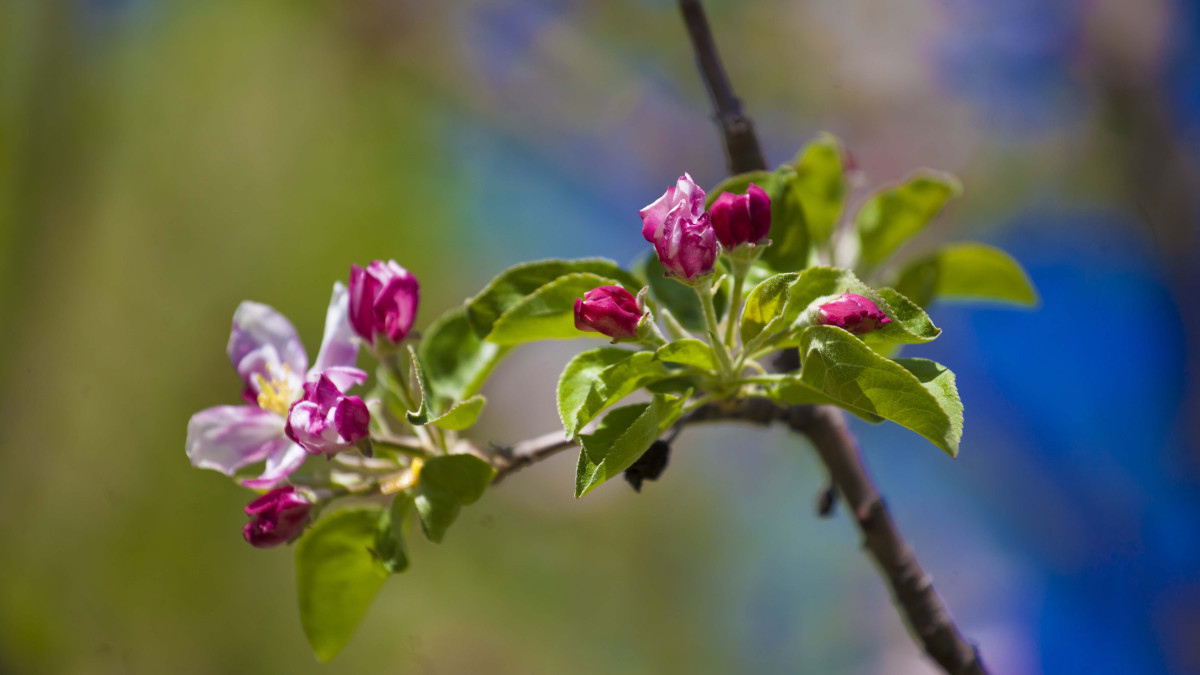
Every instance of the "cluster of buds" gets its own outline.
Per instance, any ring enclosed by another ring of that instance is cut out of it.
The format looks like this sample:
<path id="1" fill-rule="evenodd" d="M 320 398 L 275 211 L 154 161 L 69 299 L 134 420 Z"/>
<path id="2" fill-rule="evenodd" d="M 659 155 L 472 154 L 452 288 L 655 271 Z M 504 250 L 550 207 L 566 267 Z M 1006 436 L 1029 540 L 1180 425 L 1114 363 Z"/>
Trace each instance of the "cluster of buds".
<path id="1" fill-rule="evenodd" d="M 363 399 L 346 391 L 365 382 L 368 374 L 355 366 L 361 343 L 378 353 L 393 350 L 411 333 L 419 301 L 418 279 L 394 261 L 374 261 L 365 268 L 352 266 L 348 287 L 340 283 L 335 284 L 320 351 L 312 367 L 292 323 L 270 306 L 246 301 L 235 312 L 228 350 L 229 358 L 243 382 L 243 406 L 216 406 L 195 414 L 188 424 L 187 453 L 194 466 L 213 469 L 232 476 L 248 465 L 264 462 L 262 475 L 241 481 L 248 488 L 269 491 L 245 508 L 251 519 L 242 534 L 255 547 L 272 547 L 292 540 L 302 533 L 314 504 L 286 481 L 311 454 L 328 458 L 357 446 L 369 453 L 370 412 Z"/>
<path id="2" fill-rule="evenodd" d="M 718 244 L 728 252 L 750 249 L 762 245 L 767 239 L 771 222 L 770 198 L 761 187 L 751 184 L 745 194 L 722 193 L 707 212 L 704 208 L 705 192 L 686 173 L 656 201 L 639 211 L 643 224 L 642 232 L 645 239 L 654 245 L 657 256 L 668 274 L 686 283 L 692 284 L 713 272 L 718 252 Z"/>

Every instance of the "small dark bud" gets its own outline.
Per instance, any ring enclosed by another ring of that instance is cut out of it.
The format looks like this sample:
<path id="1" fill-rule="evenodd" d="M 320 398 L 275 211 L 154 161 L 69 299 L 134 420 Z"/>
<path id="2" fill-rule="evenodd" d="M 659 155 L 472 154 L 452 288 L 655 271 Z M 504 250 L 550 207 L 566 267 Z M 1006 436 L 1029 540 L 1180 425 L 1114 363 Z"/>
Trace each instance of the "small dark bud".
<path id="1" fill-rule="evenodd" d="M 670 444 L 665 441 L 657 440 L 650 447 L 639 459 L 624 472 L 624 477 L 639 494 L 643 480 L 657 481 L 667 466 L 670 452 Z"/>
<path id="2" fill-rule="evenodd" d="M 823 518 L 827 518 L 831 516 L 836 506 L 837 500 L 837 496 L 834 486 L 831 484 L 822 489 L 818 495 L 817 500 L 817 511 L 819 516 Z"/>

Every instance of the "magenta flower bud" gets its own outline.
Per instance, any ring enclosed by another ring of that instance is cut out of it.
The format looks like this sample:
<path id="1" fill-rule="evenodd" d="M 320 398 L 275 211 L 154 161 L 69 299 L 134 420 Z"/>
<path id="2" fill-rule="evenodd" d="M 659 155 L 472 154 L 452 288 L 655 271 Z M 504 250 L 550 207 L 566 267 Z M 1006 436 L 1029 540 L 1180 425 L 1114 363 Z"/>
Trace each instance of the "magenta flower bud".
<path id="1" fill-rule="evenodd" d="M 598 332 L 616 341 L 636 338 L 639 324 L 645 312 L 638 302 L 636 297 L 621 286 L 602 286 L 586 292 L 582 298 L 576 300 L 574 307 L 575 326 L 579 331 Z"/>
<path id="2" fill-rule="evenodd" d="M 669 188 L 661 198 L 638 212 L 643 221 L 643 236 L 654 245 L 657 254 L 668 274 L 689 283 L 712 272 L 717 253 L 716 241 L 708 214 L 704 212 L 704 191 L 695 184 L 687 173 L 678 178 L 676 186 Z"/>
<path id="3" fill-rule="evenodd" d="M 695 221 L 682 218 L 668 218 L 663 231 L 663 236 L 655 245 L 655 250 L 661 263 L 669 275 L 690 283 L 713 272 L 718 250 L 715 234 L 709 220 L 708 214 L 703 214 Z"/>
<path id="4" fill-rule="evenodd" d="M 669 218 L 681 218 L 693 221 L 699 220 L 704 213 L 705 192 L 693 181 L 689 174 L 685 173 L 678 180 L 676 186 L 671 187 L 656 201 L 639 211 L 643 224 L 643 236 L 648 242 L 657 245 L 663 237 L 664 228 Z"/>
<path id="5" fill-rule="evenodd" d="M 302 533 L 308 521 L 313 505 L 302 496 L 291 485 L 273 490 L 256 499 L 245 507 L 245 513 L 251 517 L 251 521 L 244 526 L 243 535 L 246 541 L 257 548 L 270 548 L 292 541 Z"/>
<path id="6" fill-rule="evenodd" d="M 349 320 L 355 332 L 364 340 L 373 345 L 381 338 L 396 344 L 404 340 L 414 324 L 419 302 L 419 284 L 417 278 L 393 260 L 387 262 L 373 261 L 365 269 L 352 264 L 349 286 Z"/>
<path id="7" fill-rule="evenodd" d="M 298 444 L 309 454 L 333 455 L 354 445 L 368 436 L 369 432 L 370 413 L 360 397 L 344 395 L 327 375 L 322 375 L 315 381 L 306 382 L 304 386 L 305 397 L 293 405 L 289 413 L 284 431 L 288 438 Z"/>
<path id="8" fill-rule="evenodd" d="M 745 194 L 723 193 L 718 196 L 709 211 L 712 226 L 717 239 L 726 250 L 731 251 L 741 244 L 758 244 L 764 241 L 768 235 L 771 223 L 771 210 L 770 199 L 765 190 L 751 183 Z"/>
<path id="9" fill-rule="evenodd" d="M 862 335 L 883 327 L 892 321 L 878 307 L 872 300 L 858 294 L 846 293 L 839 296 L 834 300 L 819 306 L 817 312 L 819 325 L 830 325 L 842 328 L 856 335 Z"/>

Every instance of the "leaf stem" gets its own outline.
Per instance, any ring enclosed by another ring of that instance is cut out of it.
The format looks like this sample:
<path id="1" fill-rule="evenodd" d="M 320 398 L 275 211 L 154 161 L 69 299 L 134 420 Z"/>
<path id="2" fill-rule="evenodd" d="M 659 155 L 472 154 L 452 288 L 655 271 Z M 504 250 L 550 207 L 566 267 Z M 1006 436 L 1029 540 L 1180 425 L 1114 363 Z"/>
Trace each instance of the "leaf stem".
<path id="1" fill-rule="evenodd" d="M 723 342 L 719 338 L 720 330 L 713 299 L 713 286 L 711 277 L 702 281 L 693 288 L 700 300 L 705 317 L 707 338 L 711 347 L 719 362 L 722 383 L 732 377 L 732 363 Z"/>
<path id="2" fill-rule="evenodd" d="M 418 410 L 409 382 L 408 375 L 405 371 L 404 365 L 400 356 L 400 350 L 379 353 L 375 353 L 378 359 L 390 373 L 397 384 L 397 394 L 401 397 L 401 402 L 408 411 Z M 423 425 L 410 424 L 416 435 L 431 453 L 438 454 L 438 450 L 445 451 L 440 437 L 435 440 L 430 430 Z"/>
<path id="3" fill-rule="evenodd" d="M 735 328 L 740 319 L 743 288 L 748 266 L 735 259 L 732 263 L 733 271 L 733 286 L 726 323 L 725 344 L 729 350 L 735 350 Z"/>

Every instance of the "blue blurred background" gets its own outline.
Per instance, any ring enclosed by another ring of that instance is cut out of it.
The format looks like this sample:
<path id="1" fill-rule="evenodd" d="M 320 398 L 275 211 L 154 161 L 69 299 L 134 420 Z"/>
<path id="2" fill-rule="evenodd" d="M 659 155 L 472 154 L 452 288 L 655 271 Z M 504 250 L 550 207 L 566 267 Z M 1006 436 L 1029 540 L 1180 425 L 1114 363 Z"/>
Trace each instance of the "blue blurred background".
<path id="1" fill-rule="evenodd" d="M 824 479 L 808 448 L 781 430 L 707 429 L 685 432 L 663 479 L 636 495 L 618 480 L 580 501 L 572 499 L 573 456 L 518 474 L 469 510 L 443 545 L 415 544 L 413 568 L 387 585 L 354 641 L 332 665 L 316 664 L 299 629 L 290 550 L 254 551 L 240 539 L 247 493 L 218 474 L 191 469 L 182 450 L 187 418 L 199 408 L 235 400 L 239 385 L 223 353 L 233 309 L 246 297 L 279 307 L 315 350 L 331 283 L 357 262 L 393 257 L 422 278 L 422 326 L 517 260 L 598 254 L 627 262 L 644 250 L 636 213 L 685 169 L 707 186 L 723 177 L 721 152 L 678 14 L 668 0 L 258 0 L 0 0 L 0 629 L 0 673 L 932 673 L 900 623 L 846 516 L 817 520 L 811 504 Z M 981 240 L 1004 246 L 1026 265 L 1043 298 L 1038 312 L 941 304 L 930 309 L 945 337 L 918 351 L 955 369 L 968 414 L 960 459 L 954 460 L 897 426 L 858 426 L 866 458 L 898 521 L 962 625 L 997 673 L 1200 673 L 1200 278 L 1197 227 L 1200 210 L 1200 6 L 1181 0 L 753 0 L 709 0 L 709 13 L 735 85 L 758 124 L 770 162 L 783 162 L 821 129 L 839 134 L 875 185 L 925 165 L 959 174 L 968 190 L 906 254 L 945 240 Z M 555 374 L 579 344 L 553 343 L 521 350 L 498 371 L 477 439 L 509 441 L 554 429 Z"/>

